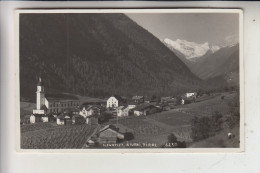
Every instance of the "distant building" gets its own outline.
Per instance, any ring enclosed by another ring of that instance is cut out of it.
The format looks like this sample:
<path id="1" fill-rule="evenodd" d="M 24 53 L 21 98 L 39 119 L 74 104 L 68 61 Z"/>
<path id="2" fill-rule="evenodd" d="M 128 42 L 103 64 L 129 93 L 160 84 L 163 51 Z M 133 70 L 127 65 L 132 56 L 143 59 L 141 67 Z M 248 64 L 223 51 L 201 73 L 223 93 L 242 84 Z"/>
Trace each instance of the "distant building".
<path id="1" fill-rule="evenodd" d="M 36 123 L 43 122 L 46 123 L 44 122 L 49 122 L 49 116 L 45 115 L 41 115 L 35 114 L 37 115 L 31 115 L 30 118 L 30 122 L 31 124 Z"/>
<path id="2" fill-rule="evenodd" d="M 80 115 L 86 118 L 87 117 L 97 115 L 101 115 L 101 114 L 104 110 L 104 108 L 100 106 L 95 106 L 95 105 L 93 106 L 88 106 L 87 108 L 83 107 L 81 111 L 79 112 L 79 116 Z"/>
<path id="3" fill-rule="evenodd" d="M 107 108 L 117 108 L 117 107 L 122 105 L 124 101 L 123 100 L 120 96 L 116 95 L 112 96 L 107 100 Z"/>
<path id="4" fill-rule="evenodd" d="M 118 129 L 114 126 L 112 125 L 108 125 L 106 126 L 100 130 L 97 134 L 98 138 L 98 143 L 101 144 L 112 144 L 119 143 L 117 142 L 124 139 L 124 134 L 120 133 Z"/>
<path id="5" fill-rule="evenodd" d="M 136 116 L 147 115 L 155 113 L 159 111 L 159 110 L 160 109 L 155 106 L 154 105 L 145 103 L 145 104 L 140 105 L 133 109 L 134 115 Z"/>
<path id="6" fill-rule="evenodd" d="M 45 96 L 45 92 L 44 85 L 41 78 L 39 78 L 39 81 L 37 85 L 36 98 L 36 109 L 33 110 L 33 114 L 36 115 L 45 115 L 51 113 L 58 113 L 62 112 L 67 109 L 76 107 L 80 105 L 80 101 L 78 100 L 57 100 L 47 99 Z"/>
<path id="7" fill-rule="evenodd" d="M 132 98 L 133 102 L 137 103 L 138 105 L 140 103 L 144 103 L 144 96 L 133 96 Z"/>
<path id="8" fill-rule="evenodd" d="M 187 98 L 192 97 L 196 97 L 197 95 L 197 93 L 195 92 L 188 92 L 190 93 L 185 93 L 185 97 Z"/>
<path id="9" fill-rule="evenodd" d="M 40 115 L 31 115 L 30 118 L 30 123 L 33 124 L 35 123 L 42 122 L 41 117 Z"/>
<path id="10" fill-rule="evenodd" d="M 59 115 L 56 120 L 58 126 L 59 125 L 66 125 L 67 123 L 71 118 L 69 115 L 65 114 L 63 114 L 63 113 Z"/>
<path id="11" fill-rule="evenodd" d="M 129 103 L 127 107 L 130 109 L 134 109 L 137 105 L 136 103 Z"/>
<path id="12" fill-rule="evenodd" d="M 125 106 L 121 106 L 116 109 L 117 111 L 117 115 L 118 117 L 122 117 L 129 116 L 129 111 L 130 111 L 129 107 Z"/>

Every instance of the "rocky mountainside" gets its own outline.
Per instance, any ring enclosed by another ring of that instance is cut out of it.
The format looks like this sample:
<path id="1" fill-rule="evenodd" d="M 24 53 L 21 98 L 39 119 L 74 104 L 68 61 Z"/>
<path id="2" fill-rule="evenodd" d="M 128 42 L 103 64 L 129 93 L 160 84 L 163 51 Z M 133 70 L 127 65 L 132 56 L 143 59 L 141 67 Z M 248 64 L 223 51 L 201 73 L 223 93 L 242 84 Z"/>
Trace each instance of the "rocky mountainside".
<path id="1" fill-rule="evenodd" d="M 173 51 L 175 52 L 175 51 L 180 53 L 188 60 L 194 62 L 196 62 L 197 58 L 203 56 L 207 54 L 211 54 L 219 50 L 220 48 L 219 46 L 215 45 L 211 45 L 207 42 L 200 44 L 193 42 L 191 42 L 184 40 L 177 39 L 176 41 L 173 41 L 167 38 L 163 40 L 163 43 Z"/>
<path id="2" fill-rule="evenodd" d="M 194 73 L 202 79 L 208 79 L 216 77 L 225 75 L 231 72 L 238 72 L 239 70 L 239 46 L 238 44 L 232 47 L 221 48 L 220 50 L 213 54 L 201 57 L 199 59 L 198 63 L 195 64 L 191 69 Z"/>
<path id="3" fill-rule="evenodd" d="M 102 97 L 114 94 L 125 95 L 172 95 L 182 91 L 193 90 L 202 87 L 201 80 L 193 74 L 187 66 L 171 51 L 159 40 L 147 31 L 123 14 L 21 14 L 20 19 L 20 92 L 22 98 L 27 98 L 34 99 L 35 95 L 36 85 L 38 76 L 41 75 L 44 81 L 46 87 L 46 91 L 64 92 L 95 97 Z"/>

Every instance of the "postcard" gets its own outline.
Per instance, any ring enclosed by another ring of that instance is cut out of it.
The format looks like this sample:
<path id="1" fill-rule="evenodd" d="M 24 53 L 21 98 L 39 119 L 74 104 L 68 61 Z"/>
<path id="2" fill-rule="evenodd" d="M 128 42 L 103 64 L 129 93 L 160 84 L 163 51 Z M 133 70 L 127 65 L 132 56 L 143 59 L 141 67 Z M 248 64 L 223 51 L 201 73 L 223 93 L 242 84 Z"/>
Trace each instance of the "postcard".
<path id="1" fill-rule="evenodd" d="M 238 9 L 73 9 L 39 9 L 35 10 L 16 10 L 16 50 L 17 88 L 16 92 L 17 108 L 17 149 L 22 152 L 115 152 L 126 153 L 147 152 L 165 153 L 180 152 L 242 152 L 244 148 L 244 97 L 243 32 L 243 12 Z"/>

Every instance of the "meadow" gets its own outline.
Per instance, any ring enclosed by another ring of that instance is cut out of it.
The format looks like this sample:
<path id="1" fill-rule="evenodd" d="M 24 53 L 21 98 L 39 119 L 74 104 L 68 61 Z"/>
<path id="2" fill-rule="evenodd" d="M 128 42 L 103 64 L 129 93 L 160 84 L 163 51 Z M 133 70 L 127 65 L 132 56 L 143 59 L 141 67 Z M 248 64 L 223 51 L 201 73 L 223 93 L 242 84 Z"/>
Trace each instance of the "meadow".
<path id="1" fill-rule="evenodd" d="M 192 144 L 191 133 L 191 119 L 196 116 L 198 117 L 207 116 L 212 116 L 216 111 L 219 112 L 225 116 L 229 113 L 228 103 L 237 95 L 234 93 L 217 93 L 209 96 L 205 96 L 198 98 L 196 103 L 192 103 L 183 105 L 176 106 L 172 109 L 168 111 L 162 111 L 162 112 L 146 116 L 134 117 L 126 117 L 118 119 L 118 124 L 128 128 L 132 130 L 134 135 L 134 139 L 130 142 L 156 142 L 159 146 L 167 141 L 167 137 L 170 133 L 174 133 L 177 138 L 181 141 L 185 141 Z M 107 122 L 109 123 L 116 124 L 116 118 Z M 220 98 L 224 95 L 224 99 Z"/>

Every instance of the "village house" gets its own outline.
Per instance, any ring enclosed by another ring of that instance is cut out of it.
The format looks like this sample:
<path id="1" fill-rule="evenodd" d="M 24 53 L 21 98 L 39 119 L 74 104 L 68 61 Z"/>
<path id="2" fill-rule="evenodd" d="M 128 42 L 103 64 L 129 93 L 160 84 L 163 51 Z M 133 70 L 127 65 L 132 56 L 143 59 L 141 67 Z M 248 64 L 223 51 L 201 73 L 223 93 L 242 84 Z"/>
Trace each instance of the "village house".
<path id="1" fill-rule="evenodd" d="M 103 128 L 96 134 L 98 143 L 101 144 L 115 144 L 119 142 L 120 140 L 124 140 L 124 134 L 120 133 L 118 129 L 113 125 L 108 125 Z"/>
<path id="2" fill-rule="evenodd" d="M 161 97 L 161 103 L 175 104 L 176 102 L 176 98 L 172 97 Z"/>
<path id="3" fill-rule="evenodd" d="M 49 98 L 49 99 L 46 98 L 45 93 L 44 85 L 41 79 L 42 78 L 39 78 L 39 82 L 37 83 L 36 100 L 36 109 L 33 110 L 33 114 L 36 115 L 44 115 L 52 113 L 58 113 L 62 112 L 67 109 L 76 107 L 80 105 L 80 101 L 78 100 L 57 100 Z"/>
<path id="4" fill-rule="evenodd" d="M 124 103 L 124 101 L 120 96 L 116 95 L 113 96 L 112 96 L 107 100 L 107 104 L 106 107 L 109 108 L 116 108 L 120 106 Z"/>
<path id="5" fill-rule="evenodd" d="M 33 113 L 30 117 L 30 123 L 32 124 L 40 122 L 42 122 L 41 116 L 39 115 L 33 115 Z"/>
<path id="6" fill-rule="evenodd" d="M 117 111 L 117 115 L 118 117 L 122 117 L 129 116 L 129 111 L 130 111 L 129 107 L 125 106 L 121 106 L 116 109 Z"/>
<path id="7" fill-rule="evenodd" d="M 133 109 L 134 108 L 138 105 L 139 105 L 139 103 L 135 102 L 132 100 L 128 101 L 127 102 L 127 106 L 129 109 Z"/>
<path id="8" fill-rule="evenodd" d="M 62 114 L 59 115 L 56 120 L 57 125 L 64 125 L 69 124 L 71 117 L 67 114 L 62 113 Z"/>
<path id="9" fill-rule="evenodd" d="M 104 108 L 100 106 L 95 106 L 96 105 L 92 106 L 88 106 L 87 108 L 83 107 L 81 111 L 80 110 L 79 115 L 83 116 L 85 118 L 87 117 L 97 115 L 95 116 L 101 115 L 101 114 L 104 110 Z"/>
<path id="10" fill-rule="evenodd" d="M 133 102 L 137 104 L 144 103 L 144 96 L 133 96 L 132 98 Z"/>
<path id="11" fill-rule="evenodd" d="M 140 105 L 133 109 L 134 115 L 136 116 L 147 115 L 155 113 L 159 111 L 159 110 L 160 109 L 155 106 L 154 105 L 145 103 L 145 104 Z"/>
<path id="12" fill-rule="evenodd" d="M 195 92 L 188 92 L 190 93 L 185 93 L 185 96 L 186 98 L 195 97 L 197 96 L 197 93 Z"/>

